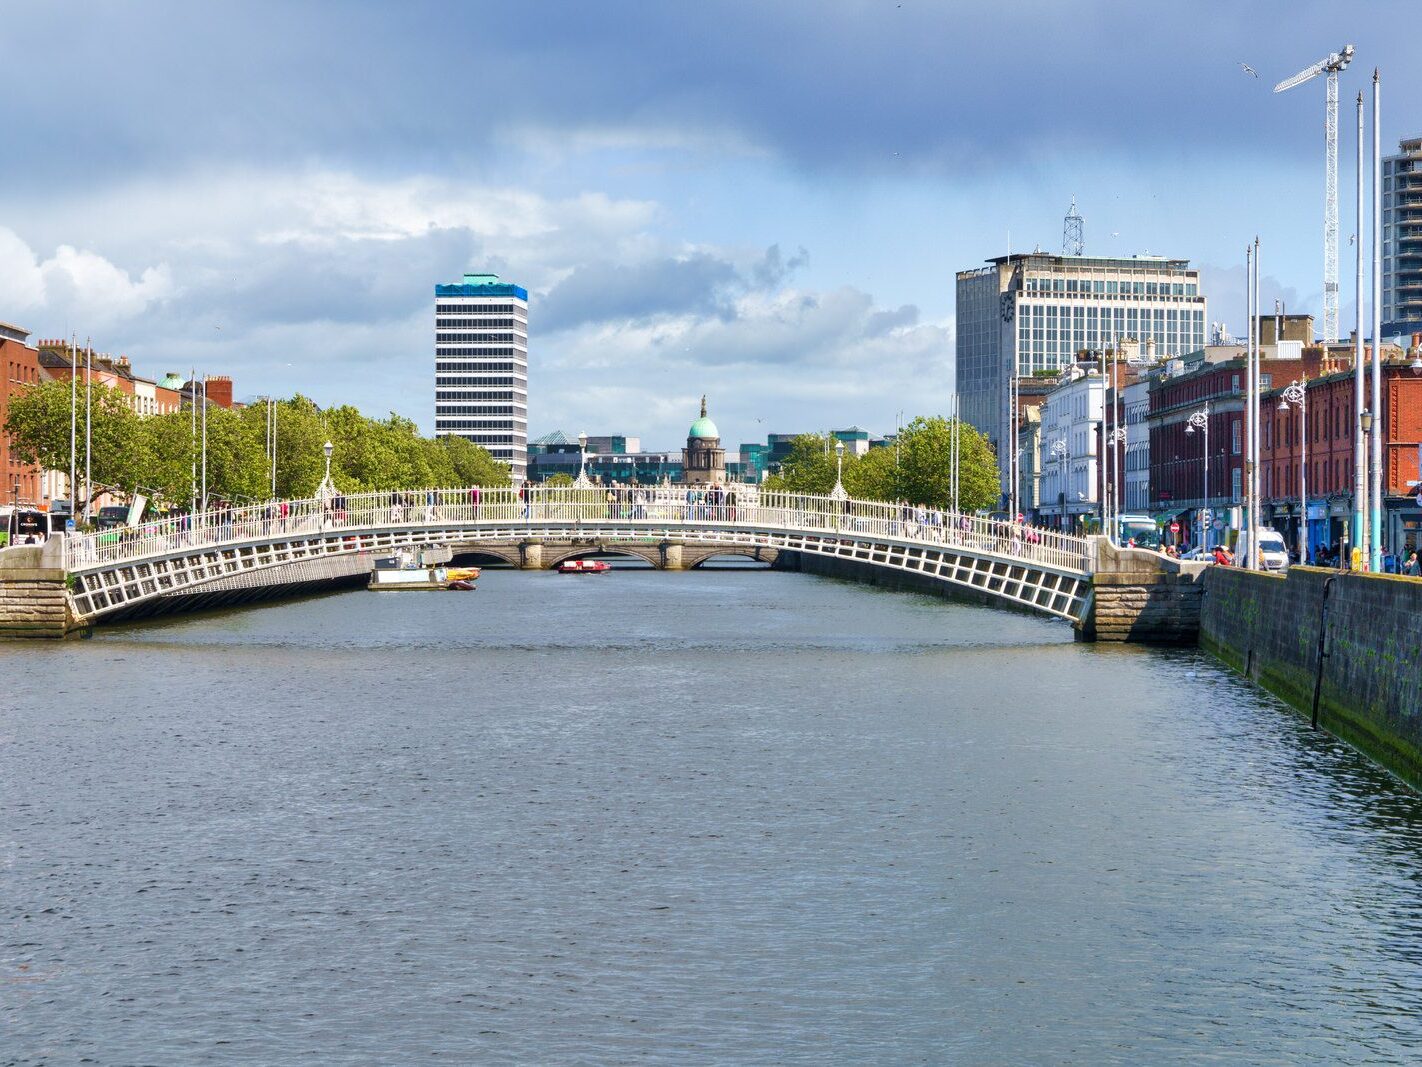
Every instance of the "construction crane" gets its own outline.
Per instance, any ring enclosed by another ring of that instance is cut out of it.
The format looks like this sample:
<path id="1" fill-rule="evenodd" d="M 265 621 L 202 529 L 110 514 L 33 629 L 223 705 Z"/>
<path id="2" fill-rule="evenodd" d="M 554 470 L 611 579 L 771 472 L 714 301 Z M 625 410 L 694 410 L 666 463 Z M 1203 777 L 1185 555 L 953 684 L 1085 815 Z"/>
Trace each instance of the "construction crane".
<path id="1" fill-rule="evenodd" d="M 1327 88 L 1325 122 L 1325 155 L 1324 284 L 1324 307 L 1322 333 L 1325 341 L 1337 341 L 1339 337 L 1339 282 L 1338 259 L 1339 224 L 1338 185 L 1338 74 L 1348 66 L 1354 54 L 1354 45 L 1348 44 L 1339 52 L 1331 53 L 1325 58 L 1274 86 L 1274 93 L 1284 92 L 1327 73 Z"/>

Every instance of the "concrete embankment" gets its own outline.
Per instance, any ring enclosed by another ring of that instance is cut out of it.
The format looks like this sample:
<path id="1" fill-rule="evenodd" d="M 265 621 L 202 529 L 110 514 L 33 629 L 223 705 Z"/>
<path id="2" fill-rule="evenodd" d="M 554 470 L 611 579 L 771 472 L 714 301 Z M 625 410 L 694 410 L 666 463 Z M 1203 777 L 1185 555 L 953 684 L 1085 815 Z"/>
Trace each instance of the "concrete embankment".
<path id="1" fill-rule="evenodd" d="M 1416 787 L 1422 788 L 1422 581 L 1394 576 L 1350 574 L 1296 566 L 1285 576 L 1255 573 L 1231 567 L 1212 567 L 1206 576 L 1200 626 L 1200 646 L 1310 717 L 1317 707 L 1318 725 L 1349 742 Z"/>

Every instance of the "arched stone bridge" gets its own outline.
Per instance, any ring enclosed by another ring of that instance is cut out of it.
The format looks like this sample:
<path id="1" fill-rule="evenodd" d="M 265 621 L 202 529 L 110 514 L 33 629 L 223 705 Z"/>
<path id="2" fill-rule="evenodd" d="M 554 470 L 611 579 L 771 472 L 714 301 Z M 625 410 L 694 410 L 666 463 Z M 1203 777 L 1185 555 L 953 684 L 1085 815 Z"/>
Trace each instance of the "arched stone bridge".
<path id="1" fill-rule="evenodd" d="M 529 568 L 554 566 L 563 559 L 609 551 L 635 555 L 666 569 L 687 569 L 714 555 L 736 554 L 850 576 L 899 576 L 917 584 L 968 593 L 982 600 L 1074 621 L 1093 637 L 1093 578 L 1110 546 L 1079 538 L 968 516 L 866 501 L 756 492 L 755 487 L 735 487 L 735 494 L 712 504 L 675 485 L 628 491 L 609 502 L 603 489 L 533 487 L 523 499 L 510 490 L 451 489 L 329 497 L 209 513 L 191 528 L 183 521 L 160 521 L 117 533 L 70 535 L 43 553 L 64 582 L 68 629 L 125 617 L 255 598 L 292 586 L 303 588 L 366 575 L 376 558 L 407 547 L 445 546 L 458 555 L 481 554 Z M 6 577 L 0 564 L 0 599 Z"/>

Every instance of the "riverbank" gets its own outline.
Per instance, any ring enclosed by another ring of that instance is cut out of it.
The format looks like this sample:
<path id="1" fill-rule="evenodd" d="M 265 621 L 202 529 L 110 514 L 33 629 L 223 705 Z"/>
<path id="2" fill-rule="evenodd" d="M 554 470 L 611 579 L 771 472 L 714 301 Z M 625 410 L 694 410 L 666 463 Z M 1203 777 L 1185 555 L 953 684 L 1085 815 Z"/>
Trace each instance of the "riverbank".
<path id="1" fill-rule="evenodd" d="M 1284 576 L 1214 566 L 1205 577 L 1205 596 L 1201 613 L 1200 646 L 1383 765 L 1415 788 L 1422 788 L 1422 673 L 1417 665 L 1422 648 L 1422 582 L 1397 576 L 1341 573 L 1318 568 L 1294 567 Z"/>

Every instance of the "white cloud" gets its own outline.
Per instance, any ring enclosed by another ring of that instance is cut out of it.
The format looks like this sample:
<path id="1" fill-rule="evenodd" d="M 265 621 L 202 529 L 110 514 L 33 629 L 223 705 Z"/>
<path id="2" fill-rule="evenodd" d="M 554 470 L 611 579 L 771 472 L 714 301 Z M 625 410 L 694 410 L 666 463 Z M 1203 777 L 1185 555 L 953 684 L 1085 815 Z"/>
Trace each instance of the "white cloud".
<path id="1" fill-rule="evenodd" d="M 102 326 L 130 318 L 174 294 L 171 271 L 165 262 L 145 268 L 136 280 L 127 272 L 99 254 L 61 244 L 50 258 L 41 261 L 33 249 L 11 230 L 0 228 L 0 293 L 4 294 L 5 314 L 44 314 L 48 321 L 43 332 L 52 333 L 55 317 Z"/>

